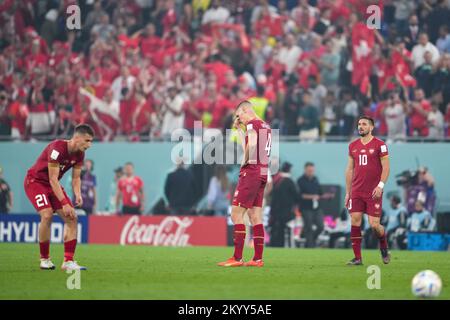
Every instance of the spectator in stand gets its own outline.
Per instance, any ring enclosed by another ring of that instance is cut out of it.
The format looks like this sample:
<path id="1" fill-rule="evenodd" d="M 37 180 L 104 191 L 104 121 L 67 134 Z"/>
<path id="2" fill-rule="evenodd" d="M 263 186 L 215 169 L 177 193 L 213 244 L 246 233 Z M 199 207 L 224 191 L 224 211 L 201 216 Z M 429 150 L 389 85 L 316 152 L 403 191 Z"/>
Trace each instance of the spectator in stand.
<path id="1" fill-rule="evenodd" d="M 419 20 L 417 15 L 416 14 L 412 14 L 409 18 L 409 22 L 407 28 L 404 32 L 399 32 L 403 37 L 405 41 L 406 45 L 407 50 L 411 50 L 418 44 L 419 34 L 423 32 L 422 31 L 421 27 L 419 25 Z"/>
<path id="2" fill-rule="evenodd" d="M 431 54 L 431 62 L 434 64 L 438 62 L 440 56 L 439 51 L 429 40 L 427 33 L 422 32 L 419 36 L 418 44 L 413 47 L 412 52 L 412 58 L 414 67 L 414 71 L 423 64 L 425 63 L 425 52 L 429 51 Z"/>
<path id="3" fill-rule="evenodd" d="M 424 90 L 425 96 L 427 98 L 431 97 L 433 86 L 433 77 L 434 69 L 432 61 L 432 55 L 430 51 L 426 51 L 424 54 L 424 63 L 415 70 L 414 75 L 417 81 L 417 85 Z"/>
<path id="4" fill-rule="evenodd" d="M 210 179 L 207 195 L 207 206 L 208 210 L 212 210 L 216 216 L 226 216 L 230 205 L 230 183 L 227 174 L 226 165 L 215 165 L 215 171 L 214 176 Z"/>
<path id="5" fill-rule="evenodd" d="M 395 10 L 395 18 L 396 28 L 397 32 L 402 33 L 406 31 L 408 27 L 408 17 L 414 12 L 415 8 L 416 7 L 414 2 L 407 0 L 399 0 L 394 2 Z"/>
<path id="6" fill-rule="evenodd" d="M 13 194 L 11 190 L 9 185 L 3 177 L 3 169 L 4 168 L 0 167 L 0 214 L 5 214 L 10 213 L 13 206 Z"/>
<path id="7" fill-rule="evenodd" d="M 427 119 L 428 123 L 429 131 L 428 137 L 431 138 L 435 139 L 440 140 L 444 138 L 444 125 L 445 127 L 444 117 L 442 113 L 441 113 L 439 109 L 439 105 L 435 102 L 431 103 L 432 108 L 431 110 L 428 114 Z"/>
<path id="8" fill-rule="evenodd" d="M 144 185 L 142 179 L 138 176 L 134 175 L 134 166 L 130 161 L 124 165 L 123 173 L 125 174 L 120 179 L 117 184 L 116 203 L 116 209 L 120 208 L 120 203 L 122 203 L 122 208 L 119 214 L 137 214 L 139 215 L 143 213 L 145 206 Z"/>
<path id="9" fill-rule="evenodd" d="M 440 27 L 439 32 L 439 37 L 436 43 L 436 46 L 441 54 L 450 53 L 450 40 L 449 27 L 446 25 L 444 25 Z"/>
<path id="10" fill-rule="evenodd" d="M 433 80 L 432 78 L 433 84 L 433 95 L 438 95 L 442 100 L 442 106 L 441 111 L 445 113 L 445 108 L 446 104 L 450 102 L 450 54 L 446 54 L 442 55 L 439 63 L 436 67 L 436 69 L 433 75 Z"/>
<path id="11" fill-rule="evenodd" d="M 350 136 L 354 133 L 355 125 L 356 120 L 359 115 L 359 109 L 358 104 L 354 98 L 350 90 L 347 90 L 342 93 L 343 101 L 343 123 L 342 134 L 346 136 Z"/>
<path id="12" fill-rule="evenodd" d="M 406 117 L 408 113 L 408 103 L 402 101 L 398 93 L 394 92 L 388 95 L 388 99 L 385 107 L 383 110 L 384 117 L 386 122 L 388 138 L 387 143 L 391 143 L 395 141 L 406 141 Z"/>
<path id="13" fill-rule="evenodd" d="M 331 39 L 325 39 L 324 43 L 326 50 L 320 59 L 319 64 L 321 68 L 321 77 L 323 85 L 330 90 L 336 91 L 340 74 L 339 71 L 339 67 L 341 58 L 338 52 L 333 51 L 333 43 Z"/>
<path id="14" fill-rule="evenodd" d="M 428 100 L 425 99 L 423 89 L 417 87 L 414 91 L 414 101 L 411 102 L 409 111 L 410 123 L 410 136 L 420 136 L 424 137 L 428 136 L 429 132 L 428 122 L 428 115 L 431 110 L 431 105 Z"/>
<path id="15" fill-rule="evenodd" d="M 185 168 L 184 163 L 182 159 L 177 159 L 176 170 L 168 174 L 164 186 L 164 193 L 168 203 L 171 214 L 178 215 L 188 215 L 192 213 L 194 204 L 195 192 L 195 181 L 191 172 Z"/>
<path id="16" fill-rule="evenodd" d="M 299 58 L 302 53 L 302 49 L 296 45 L 296 40 L 294 34 L 288 33 L 284 39 L 284 44 L 279 51 L 277 59 L 285 66 L 287 75 L 292 73 L 297 65 Z"/>
<path id="17" fill-rule="evenodd" d="M 230 14 L 229 10 L 225 7 L 221 6 L 221 1 L 219 0 L 214 0 L 211 2 L 211 6 L 204 14 L 202 20 L 202 25 L 205 25 L 217 23 L 225 23 L 230 16 Z"/>
<path id="18" fill-rule="evenodd" d="M 161 136 L 166 139 L 177 129 L 183 128 L 184 123 L 185 113 L 183 109 L 183 100 L 182 96 L 178 93 L 178 89 L 176 88 L 175 84 L 172 83 L 167 86 L 168 92 L 168 97 L 166 97 L 162 105 L 161 113 L 163 118 L 162 123 Z"/>
<path id="19" fill-rule="evenodd" d="M 9 101 L 7 92 L 2 87 L 0 90 L 0 135 L 5 136 L 11 136 L 11 121 L 9 113 Z"/>
<path id="20" fill-rule="evenodd" d="M 322 124 L 323 134 L 327 136 L 334 136 L 339 135 L 339 121 L 340 115 L 338 111 L 335 94 L 333 91 L 328 91 L 324 101 L 323 107 L 322 118 L 321 120 Z"/>
<path id="21" fill-rule="evenodd" d="M 92 27 L 91 32 L 93 34 L 99 38 L 100 39 L 106 42 L 110 40 L 114 36 L 116 32 L 116 27 L 115 29 L 114 25 L 110 24 L 110 18 L 108 14 L 102 14 L 100 18 L 100 21 Z"/>
<path id="22" fill-rule="evenodd" d="M 299 136 L 301 140 L 313 141 L 319 138 L 319 112 L 317 107 L 312 105 L 312 96 L 309 91 L 305 91 L 302 98 L 303 102 L 298 114 L 297 123 L 300 127 Z"/>
<path id="23" fill-rule="evenodd" d="M 445 121 L 445 125 L 447 129 L 446 136 L 446 137 L 450 137 L 450 103 L 448 103 L 446 107 Z"/>
<path id="24" fill-rule="evenodd" d="M 309 90 L 308 90 L 311 94 L 311 105 L 317 108 L 318 112 L 321 113 L 323 109 L 323 102 L 325 98 L 327 93 L 327 89 L 324 85 L 320 83 L 320 77 L 319 77 L 315 75 L 309 75 L 308 78 L 309 86 Z"/>
<path id="25" fill-rule="evenodd" d="M 427 32 L 429 33 L 430 40 L 435 43 L 439 36 L 439 30 L 442 25 L 449 25 L 450 17 L 450 12 L 449 5 L 447 0 L 437 0 L 435 5 L 432 10 L 429 14 L 426 19 L 427 28 Z"/>
<path id="26" fill-rule="evenodd" d="M 17 100 L 13 102 L 10 106 L 9 110 L 9 114 L 11 121 L 11 125 L 12 129 L 11 134 L 12 139 L 16 139 L 25 140 L 27 136 L 27 122 L 29 114 L 29 110 L 27 102 L 27 96 L 25 90 L 21 89 L 18 94 Z"/>

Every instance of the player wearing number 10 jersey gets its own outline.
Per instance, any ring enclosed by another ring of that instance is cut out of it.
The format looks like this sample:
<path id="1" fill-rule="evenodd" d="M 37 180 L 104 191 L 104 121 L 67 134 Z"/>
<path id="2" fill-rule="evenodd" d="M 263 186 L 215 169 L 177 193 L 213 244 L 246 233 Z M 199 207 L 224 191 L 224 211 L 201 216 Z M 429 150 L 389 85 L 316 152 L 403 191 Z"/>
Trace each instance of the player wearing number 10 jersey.
<path id="1" fill-rule="evenodd" d="M 271 148 L 271 130 L 269 125 L 259 118 L 258 118 L 253 109 L 252 104 L 248 101 L 243 101 L 237 107 L 235 114 L 234 128 L 236 127 L 241 138 L 244 155 L 234 196 L 232 203 L 232 210 L 231 217 L 234 224 L 234 254 L 232 258 L 218 264 L 220 266 L 230 267 L 241 266 L 247 266 L 262 267 L 264 264 L 262 258 L 264 243 L 264 228 L 262 222 L 262 207 L 264 192 L 267 181 L 269 160 Z M 246 233 L 246 229 L 244 223 L 244 214 L 247 212 L 253 227 L 253 240 L 255 253 L 252 260 L 246 263 L 243 262 L 242 255 Z M 246 129 L 246 135 L 242 130 L 241 125 L 244 125 Z"/>
<path id="2" fill-rule="evenodd" d="M 363 212 L 369 216 L 369 223 L 374 233 L 379 239 L 382 259 L 385 264 L 389 263 L 390 257 L 387 246 L 386 233 L 384 227 L 380 224 L 380 220 L 382 209 L 382 198 L 384 185 L 388 179 L 389 171 L 389 165 L 388 150 L 386 144 L 381 140 L 373 136 L 374 122 L 372 118 L 364 116 L 358 120 L 358 132 L 361 138 L 350 143 L 348 152 L 349 160 L 346 172 L 346 187 L 345 204 L 351 215 L 351 240 L 355 258 L 350 261 L 347 265 L 362 265 L 361 250 L 361 223 Z"/>
<path id="3" fill-rule="evenodd" d="M 40 269 L 51 270 L 56 269 L 50 258 L 49 254 L 52 216 L 55 212 L 64 220 L 64 261 L 61 268 L 65 270 L 82 270 L 87 269 L 78 265 L 73 259 L 77 242 L 77 217 L 72 203 L 59 182 L 63 175 L 72 168 L 72 184 L 76 206 L 82 206 L 81 187 L 81 170 L 83 163 L 85 151 L 91 146 L 94 135 L 93 129 L 89 125 L 81 124 L 76 127 L 73 136 L 70 140 L 55 140 L 48 144 L 34 164 L 28 171 L 24 183 L 25 194 L 41 217 L 41 221 L 39 225 L 39 238 L 41 259 Z"/>

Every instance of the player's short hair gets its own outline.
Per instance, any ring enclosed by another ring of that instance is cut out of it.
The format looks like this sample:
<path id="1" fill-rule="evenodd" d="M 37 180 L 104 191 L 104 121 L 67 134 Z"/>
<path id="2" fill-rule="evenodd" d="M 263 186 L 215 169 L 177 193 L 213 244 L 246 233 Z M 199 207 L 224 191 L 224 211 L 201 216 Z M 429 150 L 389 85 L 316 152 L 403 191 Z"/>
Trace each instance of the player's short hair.
<path id="1" fill-rule="evenodd" d="M 235 110 L 236 111 L 238 111 L 242 106 L 247 104 L 251 106 L 251 102 L 248 100 L 244 100 L 240 102 L 237 106 Z"/>
<path id="2" fill-rule="evenodd" d="M 399 196 L 395 195 L 394 194 L 391 198 L 391 199 L 394 203 L 398 205 L 399 204 L 401 203 L 401 200 Z"/>
<path id="3" fill-rule="evenodd" d="M 305 163 L 304 168 L 311 167 L 309 166 L 314 166 L 316 165 L 312 162 L 309 161 Z"/>
<path id="4" fill-rule="evenodd" d="M 375 125 L 374 119 L 368 116 L 361 116 L 360 118 L 359 116 L 358 123 L 360 119 L 361 120 L 368 120 L 372 126 L 376 126 Z"/>
<path id="5" fill-rule="evenodd" d="M 125 166 L 129 165 L 133 167 L 134 169 L 134 164 L 131 162 L 127 162 L 126 161 Z"/>
<path id="6" fill-rule="evenodd" d="M 93 137 L 95 136 L 93 128 L 90 125 L 86 124 L 79 124 L 81 125 L 77 125 L 74 130 L 74 134 L 87 134 Z"/>

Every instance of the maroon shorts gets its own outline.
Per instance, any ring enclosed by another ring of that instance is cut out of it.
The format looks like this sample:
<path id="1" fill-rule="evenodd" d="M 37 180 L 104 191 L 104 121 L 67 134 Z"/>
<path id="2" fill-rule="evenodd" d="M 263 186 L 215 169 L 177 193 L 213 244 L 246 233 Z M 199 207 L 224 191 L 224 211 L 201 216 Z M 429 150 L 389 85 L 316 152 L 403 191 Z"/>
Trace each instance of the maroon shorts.
<path id="1" fill-rule="evenodd" d="M 44 209 L 52 208 L 55 213 L 57 210 L 62 209 L 62 206 L 59 200 L 58 200 L 51 187 L 45 184 L 41 183 L 32 178 L 26 175 L 24 183 L 24 189 L 27 196 L 30 201 L 34 207 L 38 212 Z M 63 193 L 69 204 L 73 206 L 72 202 L 65 192 L 64 188 L 61 186 Z"/>
<path id="2" fill-rule="evenodd" d="M 267 175 L 261 175 L 261 171 L 258 169 L 254 170 L 242 170 L 239 175 L 239 178 L 233 198 L 232 205 L 242 207 L 248 209 L 254 207 L 262 207 L 263 199 L 264 195 L 264 191 L 267 181 Z"/>
<path id="3" fill-rule="evenodd" d="M 365 213 L 370 216 L 377 217 L 381 217 L 382 207 L 382 197 L 375 199 L 366 197 L 354 196 L 349 199 L 348 207 L 349 213 L 357 212 L 361 212 Z"/>

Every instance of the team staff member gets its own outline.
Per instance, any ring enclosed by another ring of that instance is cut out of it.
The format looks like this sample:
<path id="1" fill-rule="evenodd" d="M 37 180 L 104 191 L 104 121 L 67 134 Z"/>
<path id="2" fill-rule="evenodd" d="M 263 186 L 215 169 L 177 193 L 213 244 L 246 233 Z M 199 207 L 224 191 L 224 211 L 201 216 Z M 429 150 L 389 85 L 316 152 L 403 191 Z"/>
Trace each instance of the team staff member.
<path id="1" fill-rule="evenodd" d="M 134 175 L 134 166 L 131 162 L 127 162 L 124 167 L 124 175 L 118 182 L 116 197 L 116 208 L 120 208 L 120 202 L 122 202 L 122 214 L 141 214 L 144 210 L 144 204 L 145 200 L 144 193 L 144 185 L 142 179 L 139 177 Z"/>

